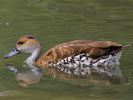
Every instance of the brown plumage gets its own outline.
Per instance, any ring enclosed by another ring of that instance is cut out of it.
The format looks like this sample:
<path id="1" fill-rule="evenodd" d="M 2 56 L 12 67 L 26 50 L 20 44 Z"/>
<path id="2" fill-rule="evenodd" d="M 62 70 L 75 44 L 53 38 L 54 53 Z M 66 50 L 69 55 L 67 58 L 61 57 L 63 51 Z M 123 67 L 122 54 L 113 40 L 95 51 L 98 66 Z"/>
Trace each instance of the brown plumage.
<path id="1" fill-rule="evenodd" d="M 120 49 L 122 49 L 123 46 L 120 44 L 114 42 L 108 41 L 99 41 L 83 40 L 74 40 L 76 41 L 72 41 L 58 45 L 50 49 L 45 53 L 44 54 L 44 55 L 37 60 L 36 64 L 40 66 L 46 66 L 48 62 L 49 63 L 55 63 L 61 59 L 63 59 L 64 58 L 72 55 L 76 55 L 82 53 L 87 53 L 93 58 L 97 58 L 103 55 L 105 55 L 112 52 L 113 51 Z"/>

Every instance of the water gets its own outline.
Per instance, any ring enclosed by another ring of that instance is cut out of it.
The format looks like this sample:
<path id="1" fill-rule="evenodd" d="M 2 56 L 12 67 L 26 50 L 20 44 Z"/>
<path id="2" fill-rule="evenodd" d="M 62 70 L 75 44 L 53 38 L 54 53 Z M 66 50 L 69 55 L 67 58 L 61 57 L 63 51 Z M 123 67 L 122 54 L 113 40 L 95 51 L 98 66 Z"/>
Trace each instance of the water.
<path id="1" fill-rule="evenodd" d="M 42 45 L 44 51 L 53 46 L 66 41 L 77 39 L 107 40 L 112 40 L 124 44 L 133 44 L 133 33 L 132 35 L 133 29 L 133 0 L 10 0 L 8 1 L 4 0 L 0 0 L 0 55 L 2 60 L 3 55 L 9 52 L 15 45 L 16 40 L 20 37 L 26 34 L 32 35 L 38 38 Z M 77 81 L 73 82 L 61 80 L 53 79 L 51 77 L 45 76 L 42 78 L 40 83 L 32 86 L 26 89 L 18 86 L 18 84 L 15 79 L 15 75 L 6 69 L 5 63 L 10 63 L 15 65 L 21 68 L 24 60 L 29 55 L 25 54 L 21 55 L 11 58 L 13 59 L 4 60 L 0 61 L 0 100 L 38 100 L 36 99 L 45 100 L 78 100 L 113 100 L 133 100 L 132 90 L 133 92 L 133 72 L 132 51 L 133 47 L 131 47 L 125 51 L 121 60 L 121 69 L 123 73 L 127 76 L 129 80 L 129 84 L 123 85 L 115 85 L 107 86 L 103 84 L 101 85 L 97 85 L 91 84 L 85 85 L 84 81 Z"/>

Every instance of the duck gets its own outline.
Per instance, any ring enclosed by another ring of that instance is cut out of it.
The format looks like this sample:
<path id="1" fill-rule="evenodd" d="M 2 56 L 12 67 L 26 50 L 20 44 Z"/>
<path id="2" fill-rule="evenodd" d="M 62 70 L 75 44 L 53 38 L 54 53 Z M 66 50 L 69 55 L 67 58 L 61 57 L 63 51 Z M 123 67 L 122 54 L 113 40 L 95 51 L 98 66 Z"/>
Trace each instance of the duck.
<path id="1" fill-rule="evenodd" d="M 55 46 L 46 51 L 45 53 L 41 55 L 42 51 L 42 49 L 41 45 L 37 39 L 33 36 L 29 35 L 24 35 L 17 41 L 16 46 L 12 51 L 4 56 L 4 58 L 11 58 L 11 57 L 24 52 L 27 53 L 31 53 L 31 54 L 24 62 L 30 66 L 35 65 L 40 68 L 43 69 L 49 69 L 53 68 L 57 69 L 57 73 L 63 72 L 69 75 L 73 74 L 77 76 L 86 76 L 91 75 L 92 72 L 101 73 L 105 73 L 109 76 L 118 75 L 116 74 L 121 75 L 121 71 L 117 72 L 118 67 L 120 64 L 119 60 L 121 57 L 122 53 L 124 49 L 130 46 L 131 45 L 123 45 L 115 42 L 109 41 L 103 41 L 83 40 L 75 40 L 63 43 Z"/>

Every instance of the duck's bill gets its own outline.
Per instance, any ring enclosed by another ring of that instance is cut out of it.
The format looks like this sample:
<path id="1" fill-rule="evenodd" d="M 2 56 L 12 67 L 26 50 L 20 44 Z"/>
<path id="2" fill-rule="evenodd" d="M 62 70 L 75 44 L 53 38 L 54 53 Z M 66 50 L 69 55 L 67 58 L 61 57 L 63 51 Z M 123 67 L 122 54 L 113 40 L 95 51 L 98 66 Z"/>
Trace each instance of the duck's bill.
<path id="1" fill-rule="evenodd" d="M 16 49 L 15 47 L 11 52 L 5 55 L 4 58 L 9 58 L 16 55 L 21 53 L 21 51 Z"/>

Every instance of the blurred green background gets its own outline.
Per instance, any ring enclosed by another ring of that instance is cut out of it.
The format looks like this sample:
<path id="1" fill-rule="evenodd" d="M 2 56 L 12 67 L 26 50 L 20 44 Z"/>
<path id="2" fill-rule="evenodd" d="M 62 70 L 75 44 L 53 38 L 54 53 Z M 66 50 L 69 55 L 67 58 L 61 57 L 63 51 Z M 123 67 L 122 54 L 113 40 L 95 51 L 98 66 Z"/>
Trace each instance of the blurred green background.
<path id="1" fill-rule="evenodd" d="M 133 0 L 0 0 L 0 59 L 14 47 L 16 42 L 18 38 L 26 34 L 32 35 L 36 37 L 41 43 L 44 51 L 51 47 L 60 43 L 76 39 L 106 40 L 115 41 L 124 44 L 133 44 Z M 75 85 L 68 81 L 58 80 L 47 77 L 42 78 L 41 82 L 26 89 L 19 87 L 15 79 L 15 75 L 7 70 L 4 63 L 11 63 L 19 67 L 22 67 L 23 62 L 28 55 L 26 54 L 20 55 L 7 60 L 0 60 L 0 100 L 61 100 L 133 100 L 133 66 L 132 68 L 133 63 L 132 58 L 133 60 L 133 53 L 132 51 L 133 47 L 131 47 L 125 51 L 121 60 L 121 69 L 124 75 L 128 77 L 129 81 L 129 85 L 119 85 L 105 86 L 95 85 L 81 86 L 81 81 Z"/>

